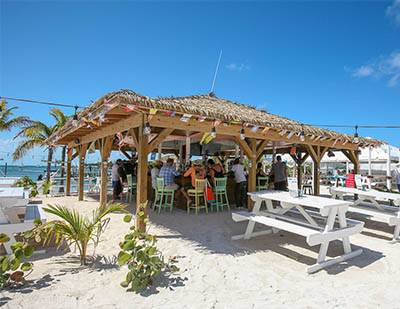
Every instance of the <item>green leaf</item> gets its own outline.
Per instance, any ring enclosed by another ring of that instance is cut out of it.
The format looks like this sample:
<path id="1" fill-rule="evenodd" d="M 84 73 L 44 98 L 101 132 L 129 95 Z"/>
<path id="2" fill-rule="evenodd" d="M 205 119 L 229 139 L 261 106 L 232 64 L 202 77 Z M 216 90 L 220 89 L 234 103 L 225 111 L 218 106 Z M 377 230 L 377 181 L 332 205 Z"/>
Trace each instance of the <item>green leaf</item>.
<path id="1" fill-rule="evenodd" d="M 41 225 L 42 224 L 42 220 L 41 222 L 40 218 L 37 218 L 33 221 L 34 225 L 38 226 L 36 225 Z"/>
<path id="2" fill-rule="evenodd" d="M 131 222 L 133 216 L 130 214 L 126 215 L 125 215 L 123 220 L 125 220 L 123 221 L 127 223 Z"/>
<path id="3" fill-rule="evenodd" d="M 7 270 L 8 266 L 8 257 L 4 257 L 2 260 L 1 267 L 2 271 L 5 272 Z"/>
<path id="4" fill-rule="evenodd" d="M 25 244 L 23 248 L 25 257 L 29 258 L 30 257 L 33 255 L 34 251 L 34 247 L 28 244 Z"/>
<path id="5" fill-rule="evenodd" d="M 24 238 L 26 239 L 30 239 L 33 235 L 34 234 L 32 230 L 27 230 L 29 231 L 25 231 L 24 234 Z"/>
<path id="6" fill-rule="evenodd" d="M 125 235 L 124 239 L 125 237 L 125 240 L 131 240 L 135 237 L 134 236 L 133 234 L 129 234 Z"/>
<path id="7" fill-rule="evenodd" d="M 125 242 L 122 249 L 126 251 L 132 250 L 135 246 L 135 242 L 133 240 L 129 240 Z"/>
<path id="8" fill-rule="evenodd" d="M 129 286 L 129 283 L 126 281 L 124 281 L 120 283 L 121 286 L 125 288 Z"/>
<path id="9" fill-rule="evenodd" d="M 140 211 L 139 214 L 140 217 L 144 216 L 144 211 Z"/>
<path id="10" fill-rule="evenodd" d="M 156 249 L 156 247 L 151 247 L 149 250 L 148 254 L 151 255 L 153 255 L 155 253 Z"/>
<path id="11" fill-rule="evenodd" d="M 15 244 L 11 245 L 11 249 L 14 251 L 22 246 L 23 246 L 24 243 L 22 242 L 16 242 Z"/>
<path id="12" fill-rule="evenodd" d="M 149 218 L 147 216 L 143 221 L 144 223 L 148 223 L 149 222 Z"/>
<path id="13" fill-rule="evenodd" d="M 125 263 L 126 262 L 131 259 L 132 256 L 129 254 L 123 251 L 120 251 L 118 255 L 118 264 L 121 265 Z"/>
<path id="14" fill-rule="evenodd" d="M 5 243 L 9 241 L 10 241 L 10 237 L 6 234 L 2 233 L 0 233 L 0 244 Z"/>
<path id="15" fill-rule="evenodd" d="M 33 267 L 33 263 L 27 262 L 23 263 L 21 266 L 21 270 L 24 271 L 28 271 Z"/>
<path id="16" fill-rule="evenodd" d="M 41 236 L 38 234 L 36 234 L 34 239 L 35 239 L 36 242 L 39 243 L 41 242 Z"/>
<path id="17" fill-rule="evenodd" d="M 24 252 L 23 252 L 22 248 L 17 248 L 19 249 L 16 249 L 14 253 L 16 257 L 18 260 L 22 260 L 24 257 Z"/>
<path id="18" fill-rule="evenodd" d="M 17 270 L 20 265 L 20 261 L 18 259 L 14 259 L 13 261 L 12 259 L 11 265 L 11 269 L 12 271 Z"/>

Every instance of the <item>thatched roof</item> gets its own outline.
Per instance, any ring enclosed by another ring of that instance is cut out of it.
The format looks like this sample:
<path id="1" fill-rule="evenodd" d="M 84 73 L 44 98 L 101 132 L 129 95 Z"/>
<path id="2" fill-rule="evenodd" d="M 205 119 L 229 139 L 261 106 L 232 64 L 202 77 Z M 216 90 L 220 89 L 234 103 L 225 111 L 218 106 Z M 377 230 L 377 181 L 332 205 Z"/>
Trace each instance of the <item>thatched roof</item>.
<path id="1" fill-rule="evenodd" d="M 228 122 L 248 123 L 251 125 L 259 125 L 261 128 L 266 127 L 277 130 L 288 130 L 298 132 L 302 130 L 308 135 L 322 136 L 328 138 L 352 141 L 354 136 L 340 133 L 329 130 L 303 124 L 299 122 L 287 118 L 272 114 L 262 110 L 258 110 L 254 107 L 245 105 L 216 97 L 212 94 L 208 95 L 196 95 L 184 97 L 162 97 L 154 98 L 138 94 L 130 90 L 119 90 L 121 91 L 112 92 L 105 95 L 98 99 L 88 107 L 78 113 L 78 117 L 95 118 L 111 108 L 109 104 L 115 104 L 114 108 L 118 106 L 124 107 L 128 105 L 134 105 L 142 109 L 156 109 L 160 112 L 167 112 L 176 111 L 177 114 L 190 114 L 194 116 L 202 116 L 211 119 L 217 119 Z M 69 122 L 54 135 L 63 136 L 67 135 L 77 129 Z M 384 142 L 368 138 L 360 138 L 360 143 L 365 144 L 373 144 L 378 145 Z"/>

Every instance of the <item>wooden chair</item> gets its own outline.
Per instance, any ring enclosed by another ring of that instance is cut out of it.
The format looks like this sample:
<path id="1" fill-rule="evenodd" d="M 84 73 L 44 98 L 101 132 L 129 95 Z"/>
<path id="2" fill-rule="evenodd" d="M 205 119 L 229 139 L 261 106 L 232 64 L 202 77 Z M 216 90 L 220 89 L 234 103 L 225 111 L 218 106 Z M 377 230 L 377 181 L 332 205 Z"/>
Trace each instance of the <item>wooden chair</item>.
<path id="1" fill-rule="evenodd" d="M 225 205 L 230 211 L 230 207 L 227 193 L 226 189 L 227 183 L 227 178 L 225 177 L 223 178 L 215 178 L 215 186 L 214 190 L 215 198 L 215 203 L 217 211 L 218 213 L 220 207 L 222 209 Z M 225 201 L 224 203 L 224 199 L 225 197 Z"/>
<path id="2" fill-rule="evenodd" d="M 269 177 L 265 177 L 259 176 L 261 177 L 257 177 L 257 182 L 256 191 L 261 191 L 268 190 L 268 183 Z"/>
<path id="3" fill-rule="evenodd" d="M 131 174 L 127 174 L 127 181 L 128 185 L 126 195 L 126 202 L 128 202 L 128 198 L 130 203 L 132 200 L 132 195 L 135 194 L 136 196 L 137 184 L 138 183 L 134 183 L 132 179 L 132 175 Z"/>
<path id="4" fill-rule="evenodd" d="M 207 214 L 209 212 L 208 211 L 205 192 L 206 184 L 206 180 L 204 179 L 196 179 L 195 182 L 195 188 L 193 189 L 189 189 L 187 193 L 188 193 L 189 197 L 194 197 L 195 201 L 194 203 L 190 205 L 191 204 L 187 203 L 187 209 L 189 215 L 191 210 L 189 209 L 194 208 L 197 216 L 199 210 L 204 207 L 206 211 Z M 200 199 L 203 198 L 203 200 L 204 204 L 200 204 Z"/>
<path id="5" fill-rule="evenodd" d="M 154 204 L 154 210 L 156 211 L 158 206 L 158 213 L 160 213 L 161 209 L 162 208 L 167 209 L 168 207 L 171 213 L 172 211 L 175 191 L 173 189 L 169 189 L 164 186 L 164 178 L 157 178 L 156 181 L 156 194 Z M 165 197 L 165 202 L 164 200 Z"/>

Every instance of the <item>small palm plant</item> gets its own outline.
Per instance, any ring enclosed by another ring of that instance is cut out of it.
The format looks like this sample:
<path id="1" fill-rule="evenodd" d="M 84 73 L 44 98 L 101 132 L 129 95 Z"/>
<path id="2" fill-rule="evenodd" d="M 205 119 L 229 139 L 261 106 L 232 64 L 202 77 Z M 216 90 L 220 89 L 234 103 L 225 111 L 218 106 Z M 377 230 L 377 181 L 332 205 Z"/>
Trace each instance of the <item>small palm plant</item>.
<path id="1" fill-rule="evenodd" d="M 50 189 L 51 187 L 56 184 L 55 182 L 51 182 L 46 180 L 46 181 L 43 182 L 42 186 L 43 194 L 47 195 L 45 196 L 47 197 L 48 193 L 49 195 Z"/>
<path id="2" fill-rule="evenodd" d="M 106 218 L 106 216 L 112 213 L 128 213 L 123 209 L 127 206 L 125 205 L 113 202 L 109 202 L 108 204 L 103 204 L 93 211 L 93 215 L 91 219 L 85 216 L 83 216 L 77 211 L 61 206 L 48 204 L 48 207 L 42 209 L 46 212 L 61 218 L 44 223 L 37 221 L 36 227 L 32 230 L 35 235 L 35 240 L 39 241 L 44 238 L 44 245 L 53 239 L 58 243 L 60 248 L 65 241 L 67 244 L 67 248 L 74 245 L 78 248 L 80 257 L 81 265 L 87 265 L 87 247 L 89 242 L 93 242 L 95 250 L 100 240 L 100 236 L 105 230 L 111 218 Z"/>

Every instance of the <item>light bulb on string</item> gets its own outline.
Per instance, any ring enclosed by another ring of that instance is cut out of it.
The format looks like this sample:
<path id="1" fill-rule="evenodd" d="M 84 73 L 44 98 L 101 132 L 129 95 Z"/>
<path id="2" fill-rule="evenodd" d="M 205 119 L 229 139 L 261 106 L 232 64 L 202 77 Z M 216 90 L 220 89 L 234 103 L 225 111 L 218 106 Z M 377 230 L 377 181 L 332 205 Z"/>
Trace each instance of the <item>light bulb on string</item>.
<path id="1" fill-rule="evenodd" d="M 358 133 L 357 131 L 358 127 L 356 124 L 355 128 L 355 132 L 353 142 L 356 144 L 360 143 L 359 142 L 359 138 Z"/>
<path id="2" fill-rule="evenodd" d="M 211 134 L 212 138 L 216 138 L 216 126 L 215 128 L 214 123 L 211 130 Z"/>
<path id="3" fill-rule="evenodd" d="M 148 116 L 146 113 L 146 120 L 145 125 L 143 129 L 143 135 L 148 136 L 150 136 L 151 132 L 151 130 L 150 125 L 148 120 Z"/>
<path id="4" fill-rule="evenodd" d="M 302 130 L 300 134 L 300 141 L 304 142 L 305 140 L 305 136 L 304 127 L 302 124 Z"/>
<path id="5" fill-rule="evenodd" d="M 78 126 L 78 119 L 77 112 L 78 106 L 73 107 L 75 108 L 75 112 L 73 117 L 72 124 L 75 128 L 76 127 Z"/>
<path id="6" fill-rule="evenodd" d="M 240 134 L 240 138 L 241 140 L 245 140 L 245 131 L 243 127 L 242 126 Z"/>

